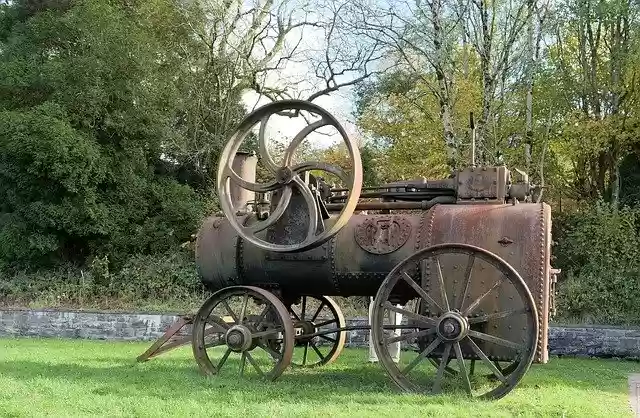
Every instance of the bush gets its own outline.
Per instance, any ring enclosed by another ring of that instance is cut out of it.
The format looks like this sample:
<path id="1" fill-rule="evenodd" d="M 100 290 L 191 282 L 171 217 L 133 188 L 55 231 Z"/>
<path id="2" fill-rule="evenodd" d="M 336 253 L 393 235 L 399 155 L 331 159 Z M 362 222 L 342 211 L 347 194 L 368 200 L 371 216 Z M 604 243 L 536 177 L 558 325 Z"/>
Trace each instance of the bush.
<path id="1" fill-rule="evenodd" d="M 626 324 L 640 324 L 640 210 L 626 207 L 619 209 L 603 202 L 599 202 L 592 207 L 572 214 L 558 216 L 554 220 L 555 227 L 554 267 L 562 268 L 564 278 L 558 282 L 558 310 L 560 319 L 565 321 L 621 325 Z"/>
<path id="2" fill-rule="evenodd" d="M 120 270 L 112 272 L 109 267 L 110 263 L 107 257 L 95 258 L 86 270 L 70 265 L 51 270 L 28 272 L 15 270 L 0 272 L 0 299 L 5 306 L 13 306 L 37 308 L 64 308 L 102 310 L 116 310 L 162 312 L 195 312 L 202 304 L 207 294 L 197 275 L 192 251 L 181 250 L 153 255 L 137 255 L 128 259 Z"/>

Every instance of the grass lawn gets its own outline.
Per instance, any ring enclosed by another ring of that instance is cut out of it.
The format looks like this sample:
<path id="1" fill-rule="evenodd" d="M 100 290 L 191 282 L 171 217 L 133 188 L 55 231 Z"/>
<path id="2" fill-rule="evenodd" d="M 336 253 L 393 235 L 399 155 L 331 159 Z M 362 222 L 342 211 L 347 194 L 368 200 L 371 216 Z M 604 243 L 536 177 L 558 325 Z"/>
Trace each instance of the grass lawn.
<path id="1" fill-rule="evenodd" d="M 629 373 L 640 372 L 640 363 L 612 360 L 552 359 L 548 365 L 534 365 L 517 388 L 500 401 L 475 401 L 449 396 L 431 397 L 399 393 L 379 365 L 367 364 L 367 350 L 347 348 L 333 365 L 311 370 L 287 370 L 278 381 L 269 383 L 247 376 L 242 379 L 231 376 L 206 379 L 201 376 L 187 346 L 141 364 L 135 363 L 135 357 L 149 347 L 148 343 L 107 342 L 79 340 L 32 339 L 0 339 L 0 417 L 32 416 L 189 416 L 232 416 L 237 417 L 260 416 L 346 416 L 350 417 L 373 416 L 413 417 L 436 416 L 519 416 L 632 417 L 628 402 L 627 378 Z"/>

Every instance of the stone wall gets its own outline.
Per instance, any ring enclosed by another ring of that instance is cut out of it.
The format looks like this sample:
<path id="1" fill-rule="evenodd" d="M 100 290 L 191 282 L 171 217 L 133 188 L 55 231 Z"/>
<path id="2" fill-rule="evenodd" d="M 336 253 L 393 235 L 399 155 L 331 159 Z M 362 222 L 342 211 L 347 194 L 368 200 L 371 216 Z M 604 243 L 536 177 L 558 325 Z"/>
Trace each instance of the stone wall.
<path id="1" fill-rule="evenodd" d="M 172 314 L 159 315 L 153 314 L 39 310 L 0 310 L 0 337 L 26 336 L 31 337 L 52 337 L 112 340 L 133 340 L 148 341 L 158 339 L 172 323 L 178 320 L 179 316 Z M 551 355 L 640 358 L 640 329 L 629 329 L 614 327 L 555 325 L 549 329 L 549 349 Z M 353 347 L 368 345 L 368 330 L 349 331 L 346 344 Z M 349 325 L 367 325 L 367 318 L 355 318 L 347 321 Z M 188 334 L 191 330 L 186 326 L 180 334 Z"/>

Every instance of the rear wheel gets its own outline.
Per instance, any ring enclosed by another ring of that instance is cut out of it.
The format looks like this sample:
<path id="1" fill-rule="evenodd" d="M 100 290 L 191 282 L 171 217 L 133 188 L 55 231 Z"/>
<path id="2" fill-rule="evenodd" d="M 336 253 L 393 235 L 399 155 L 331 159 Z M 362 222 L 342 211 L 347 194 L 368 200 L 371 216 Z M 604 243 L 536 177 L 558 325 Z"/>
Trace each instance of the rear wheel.
<path id="1" fill-rule="evenodd" d="M 398 386 L 406 391 L 436 394 L 443 391 L 454 392 L 461 391 L 472 397 L 497 399 L 503 397 L 515 387 L 529 368 L 535 353 L 539 325 L 534 301 L 523 279 L 510 265 L 494 254 L 480 248 L 463 244 L 443 244 L 421 250 L 399 263 L 386 277 L 375 298 L 373 312 L 372 331 L 376 353 L 387 373 Z M 387 333 L 388 325 L 383 323 L 389 311 L 397 312 L 411 319 L 411 329 L 402 329 L 399 336 Z M 404 351 L 398 364 L 392 361 L 387 346 L 397 342 L 416 347 L 416 351 Z M 511 363 L 508 373 L 496 367 L 495 361 L 507 361 Z M 423 306 L 419 310 L 396 307 L 398 300 L 406 301 L 405 306 Z M 486 379 L 487 374 L 493 378 Z"/>

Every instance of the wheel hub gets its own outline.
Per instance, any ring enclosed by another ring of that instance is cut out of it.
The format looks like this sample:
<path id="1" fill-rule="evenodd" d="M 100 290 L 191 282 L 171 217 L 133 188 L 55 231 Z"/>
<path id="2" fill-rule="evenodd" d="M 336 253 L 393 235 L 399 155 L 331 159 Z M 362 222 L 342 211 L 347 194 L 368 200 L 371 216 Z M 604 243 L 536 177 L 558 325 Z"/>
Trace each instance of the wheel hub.
<path id="1" fill-rule="evenodd" d="M 247 351 L 251 347 L 252 343 L 251 331 L 246 327 L 242 325 L 235 325 L 226 332 L 225 337 L 225 341 L 227 345 L 232 351 L 239 352 Z"/>
<path id="2" fill-rule="evenodd" d="M 296 340 L 302 343 L 309 342 L 314 337 L 305 337 L 305 335 L 309 335 L 315 333 L 317 330 L 315 323 L 311 321 L 300 321 L 295 324 L 295 329 L 300 329 L 301 337 Z"/>
<path id="3" fill-rule="evenodd" d="M 446 341 L 460 341 L 467 335 L 469 328 L 469 324 L 465 317 L 464 317 L 457 312 L 450 311 L 442 315 L 438 321 L 437 329 L 437 333 L 439 337 Z"/>
<path id="4" fill-rule="evenodd" d="M 288 167 L 282 167 L 277 170 L 275 175 L 276 179 L 277 182 L 281 184 L 287 184 L 291 182 L 293 178 L 293 171 Z"/>

